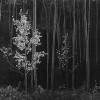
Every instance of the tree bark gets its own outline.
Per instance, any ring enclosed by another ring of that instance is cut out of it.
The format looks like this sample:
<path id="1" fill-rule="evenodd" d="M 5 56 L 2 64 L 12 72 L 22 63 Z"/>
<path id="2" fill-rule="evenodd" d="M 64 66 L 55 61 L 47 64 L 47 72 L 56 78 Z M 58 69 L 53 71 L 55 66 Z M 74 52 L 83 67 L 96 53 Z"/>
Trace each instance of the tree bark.
<path id="1" fill-rule="evenodd" d="M 65 17 L 66 19 L 65 8 L 65 4 L 64 6 L 65 0 L 63 0 L 63 5 L 64 17 L 64 21 L 63 26 L 64 30 L 63 28 L 65 36 L 67 32 L 66 31 L 66 22 Z M 66 85 L 68 91 L 68 61 L 65 61 L 66 65 L 65 63 L 66 75 Z M 68 40 L 66 40 L 65 47 L 67 48 L 68 45 L 67 44 Z M 68 56 L 67 54 L 66 56 Z"/>
<path id="2" fill-rule="evenodd" d="M 56 0 L 54 2 L 55 6 L 54 19 L 54 24 L 53 35 L 53 39 L 52 52 L 52 61 L 51 74 L 51 89 L 54 89 L 54 68 L 55 64 L 54 66 L 55 60 L 55 42 L 56 30 L 56 13 L 57 15 L 56 9 L 57 11 L 56 6 Z"/>
<path id="3" fill-rule="evenodd" d="M 26 47 L 25 48 L 25 58 L 26 56 L 25 63 L 25 92 L 27 93 L 28 86 L 27 85 L 27 68 L 26 70 L 27 66 L 27 58 Z M 23 10 L 24 15 L 25 13 L 26 8 L 25 10 L 26 7 L 25 6 L 25 1 L 23 0 L 23 4 L 22 2 L 23 6 L 22 4 Z M 26 44 L 26 43 L 25 42 L 25 44 Z"/>
<path id="4" fill-rule="evenodd" d="M 48 12 L 51 13 L 49 12 L 51 11 L 48 11 L 48 9 L 47 10 L 45 5 L 44 3 L 46 14 L 46 19 L 47 31 L 47 91 L 49 88 L 49 32 L 50 20 L 50 14 L 49 15 Z M 49 10 L 50 10 L 51 9 L 51 5 L 49 9 Z M 48 17 L 48 18 L 47 19 L 47 17 Z"/>
<path id="5" fill-rule="evenodd" d="M 87 10 L 86 3 L 87 3 L 86 0 L 84 2 L 84 11 L 85 9 L 84 17 L 84 21 L 85 35 L 86 49 L 86 80 L 87 84 L 86 82 L 87 89 L 88 91 L 90 84 L 90 67 L 89 54 L 89 33 L 90 19 L 90 0 L 89 1 L 89 7 L 88 12 L 88 16 L 87 15 Z M 87 16 L 88 18 L 87 20 L 86 16 Z"/>
<path id="6" fill-rule="evenodd" d="M 75 17 L 75 0 L 73 0 L 73 30 L 72 43 L 73 46 L 72 51 L 73 60 L 72 71 L 72 88 L 74 91 L 74 75 L 75 63 L 75 39 L 76 35 L 75 37 L 76 32 L 76 28 Z"/>
<path id="7" fill-rule="evenodd" d="M 98 0 L 96 0 L 96 68 L 97 70 L 98 62 L 98 4 L 99 4 Z"/>
<path id="8" fill-rule="evenodd" d="M 33 0 L 33 27 L 32 31 L 33 33 L 36 32 L 36 0 Z M 33 68 L 35 65 L 34 74 L 34 81 L 35 85 L 34 83 L 35 86 L 34 87 L 36 91 L 37 87 L 37 69 L 35 64 L 34 66 L 32 65 Z M 33 62 L 35 51 L 36 53 L 36 47 L 33 43 L 32 46 L 32 60 Z M 31 72 L 31 87 L 33 93 L 33 69 Z M 33 35 L 32 36 L 33 38 Z"/>
<path id="9" fill-rule="evenodd" d="M 11 5 L 9 3 L 8 7 L 9 11 L 9 36 L 11 36 Z M 11 43 L 11 37 L 10 39 L 10 45 Z"/>
<path id="10" fill-rule="evenodd" d="M 1 21 L 1 14 L 2 10 L 1 12 L 2 6 L 2 0 L 0 3 L 0 23 Z"/>
<path id="11" fill-rule="evenodd" d="M 25 49 L 25 58 L 26 56 L 25 63 L 25 91 L 27 94 L 27 69 L 26 71 L 27 65 L 27 58 L 26 51 L 26 47 Z"/>
<path id="12" fill-rule="evenodd" d="M 82 54 L 80 53 L 82 53 L 81 42 L 81 30 L 80 27 L 81 29 L 80 24 L 81 26 L 80 21 L 80 16 L 81 18 L 80 13 L 80 4 L 79 6 L 80 2 L 78 0 L 78 19 L 79 31 L 79 61 L 81 65 L 82 58 Z"/>

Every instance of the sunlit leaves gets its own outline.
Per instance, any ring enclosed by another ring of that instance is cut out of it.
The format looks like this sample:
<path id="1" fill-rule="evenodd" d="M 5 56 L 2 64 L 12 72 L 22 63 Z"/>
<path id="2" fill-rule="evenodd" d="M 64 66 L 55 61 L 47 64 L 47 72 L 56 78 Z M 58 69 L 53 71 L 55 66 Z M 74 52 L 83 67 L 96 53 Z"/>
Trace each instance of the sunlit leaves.
<path id="1" fill-rule="evenodd" d="M 22 51 L 24 50 L 25 52 L 24 54 L 20 54 L 20 53 L 16 51 L 16 53 L 14 57 L 18 63 L 18 65 L 16 65 L 18 68 L 25 67 L 23 68 L 29 71 L 34 69 L 35 68 L 35 64 L 40 63 L 40 57 L 44 57 L 44 56 L 46 53 L 44 51 L 40 52 L 35 52 L 34 57 L 31 62 L 28 60 L 27 59 L 27 55 L 30 54 L 28 53 L 32 51 L 32 44 L 34 44 L 36 46 L 41 45 L 40 41 L 40 37 L 42 37 L 40 31 L 39 33 L 37 29 L 34 33 L 32 33 L 30 32 L 31 28 L 31 26 L 29 22 L 28 20 L 27 22 L 27 16 L 21 12 L 23 11 L 21 9 L 20 12 L 21 17 L 20 20 L 14 20 L 13 18 L 14 24 L 16 27 L 16 35 L 18 36 L 14 37 L 13 38 L 14 41 L 13 44 L 16 45 L 19 50 Z M 32 36 L 32 38 L 29 38 L 29 34 L 33 35 Z"/>
<path id="2" fill-rule="evenodd" d="M 63 37 L 62 45 L 61 50 L 57 50 L 57 56 L 59 60 L 60 64 L 60 68 L 64 69 L 67 61 L 68 61 L 69 57 L 68 55 L 70 46 L 69 47 L 68 34 L 67 32 Z"/>
<path id="3" fill-rule="evenodd" d="M 28 23 L 27 18 L 25 15 L 21 14 L 21 13 L 20 11 L 21 18 L 20 20 L 14 20 L 13 18 L 14 24 L 16 27 L 16 32 L 17 36 L 15 37 L 13 37 L 13 41 L 14 39 L 13 44 L 17 46 L 17 48 L 21 51 L 25 50 L 27 47 L 27 54 L 31 51 L 30 46 L 29 44 L 28 47 L 25 45 L 29 43 L 28 39 L 28 35 L 32 33 L 29 32 L 30 28 L 30 27 L 27 26 L 32 26 Z M 27 55 L 24 53 L 22 54 L 16 51 L 16 53 L 14 57 L 16 59 L 15 62 L 16 60 L 18 64 L 16 65 L 19 69 L 23 67 L 26 68 L 27 68 L 27 66 L 31 65 L 27 59 L 26 61 Z M 21 11 L 23 10 L 19 10 Z"/>
<path id="4" fill-rule="evenodd" d="M 35 52 L 33 60 L 36 62 L 34 63 L 40 63 L 40 57 L 44 57 L 46 53 L 43 51 L 41 52 Z"/>
<path id="5" fill-rule="evenodd" d="M 21 59 L 25 59 L 25 54 L 20 54 L 20 53 L 16 51 L 14 58 L 15 58 L 19 59 L 17 58 Z"/>
<path id="6" fill-rule="evenodd" d="M 30 22 L 28 21 L 27 20 L 27 16 L 22 14 L 22 11 L 21 13 L 22 10 L 20 10 L 20 14 L 21 16 L 20 20 L 14 20 L 13 18 L 14 25 L 17 26 L 16 31 L 16 32 L 20 31 L 19 32 L 20 35 L 24 35 L 25 36 L 31 34 L 29 31 L 31 28 Z M 15 33 L 17 34 L 19 34 L 17 33 Z M 26 14 L 27 14 L 27 13 L 26 12 Z"/>
<path id="7" fill-rule="evenodd" d="M 28 54 L 31 53 L 32 53 L 32 44 L 33 44 L 37 47 L 39 45 L 41 45 L 40 38 L 42 37 L 40 32 L 36 29 L 34 33 L 32 33 L 32 28 L 30 22 L 29 20 L 28 22 L 27 11 L 24 15 L 22 12 L 22 10 L 21 8 L 19 15 L 20 13 L 20 20 L 17 20 L 13 19 L 13 25 L 14 25 L 16 30 L 16 34 L 15 34 L 16 36 L 12 38 L 13 42 L 13 43 L 17 48 L 16 52 L 15 53 L 13 58 L 14 58 L 16 62 L 17 62 L 16 67 L 19 69 L 23 68 L 28 71 L 35 69 L 35 64 L 42 62 L 40 61 L 40 57 L 43 57 L 47 54 L 43 51 L 39 52 L 35 52 L 34 54 L 34 58 L 30 57 L 33 59 L 27 59 Z M 0 49 L 4 54 L 4 56 L 8 57 L 8 56 L 12 55 L 12 51 L 11 48 L 8 48 L 4 47 Z M 33 37 L 30 37 L 31 36 Z"/>
<path id="8" fill-rule="evenodd" d="M 36 46 L 41 45 L 40 41 L 40 37 L 43 37 L 39 34 L 42 34 L 36 30 L 37 31 L 33 33 L 33 37 L 30 39 L 30 43 L 34 43 Z"/>
<path id="9" fill-rule="evenodd" d="M 21 51 L 25 49 L 25 40 L 23 36 L 17 35 L 17 37 L 12 38 L 16 41 L 13 42 L 15 46 L 16 44 L 17 46 Z"/>
<path id="10" fill-rule="evenodd" d="M 2 87 L 0 89 L 0 98 L 4 99 L 5 100 L 32 100 L 32 97 L 28 94 L 29 93 L 25 94 L 25 91 L 21 91 L 17 90 L 20 88 L 18 87 L 13 87 L 9 85 L 10 86 L 4 87 L 6 88 Z M 20 84 L 19 83 L 19 85 L 20 85 Z"/>
<path id="11" fill-rule="evenodd" d="M 4 57 L 7 57 L 12 55 L 12 52 L 10 51 L 12 51 L 10 47 L 6 48 L 7 47 L 2 47 L 1 49 L 0 47 L 0 51 L 2 51 L 4 55 Z"/>

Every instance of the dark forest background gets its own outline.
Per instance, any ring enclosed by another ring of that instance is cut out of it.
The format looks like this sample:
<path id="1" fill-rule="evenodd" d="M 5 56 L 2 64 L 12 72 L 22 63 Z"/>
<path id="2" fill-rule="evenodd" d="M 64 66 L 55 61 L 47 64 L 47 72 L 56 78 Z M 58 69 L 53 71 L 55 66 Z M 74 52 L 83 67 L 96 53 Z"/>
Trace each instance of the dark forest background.
<path id="1" fill-rule="evenodd" d="M 60 69 L 59 68 L 59 62 L 57 58 L 56 49 L 61 48 L 62 42 L 61 43 L 62 39 L 61 37 L 65 34 L 63 33 L 68 33 L 69 35 L 70 48 L 69 53 L 72 57 L 68 62 L 68 69 L 67 73 L 68 77 L 68 88 L 72 88 L 72 79 L 73 59 L 74 61 L 74 65 L 77 65 L 77 67 L 74 71 L 74 84 L 75 88 L 79 88 L 80 87 L 87 82 L 87 75 L 91 76 L 89 78 L 88 76 L 90 83 L 89 81 L 90 87 L 91 87 L 95 85 L 95 79 L 97 82 L 99 86 L 100 84 L 100 78 L 99 80 L 100 74 L 100 49 L 99 45 L 100 41 L 100 36 L 99 34 L 100 30 L 99 25 L 100 27 L 100 9 L 99 4 L 100 6 L 100 1 L 98 0 L 47 0 L 37 0 L 37 11 L 36 9 L 37 16 L 37 28 L 41 33 L 43 37 L 41 39 L 42 44 L 38 49 L 37 47 L 37 51 L 41 49 L 48 53 L 49 56 L 47 60 L 47 56 L 40 60 L 43 62 L 39 65 L 37 65 L 38 69 L 37 71 L 38 85 L 40 85 L 44 88 L 47 88 L 47 75 L 49 76 L 48 79 L 48 83 L 49 83 L 48 87 L 51 88 L 52 60 L 53 56 L 54 56 L 54 78 L 53 80 L 54 88 L 57 88 L 62 84 L 66 86 L 66 70 Z M 33 0 L 17 0 L 17 3 L 13 4 L 12 2 L 13 0 L 9 3 L 7 0 L 0 0 L 1 7 L 0 14 L 1 12 L 0 21 L 0 47 L 2 47 L 2 45 L 7 45 L 10 43 L 11 35 L 14 36 L 11 33 L 11 29 L 13 29 L 12 24 L 12 16 L 16 19 L 20 18 L 19 17 L 19 13 L 20 9 L 24 9 L 24 11 L 29 11 L 29 15 L 31 20 L 33 12 L 32 10 L 33 4 L 32 5 Z M 7 85 L 11 84 L 13 86 L 17 86 L 17 84 L 21 81 L 23 87 L 24 83 L 24 75 L 20 74 L 21 73 L 19 72 L 24 73 L 23 69 L 21 70 L 20 71 L 9 65 L 9 64 L 5 58 L 3 58 L 3 54 L 4 53 L 0 52 L 0 85 Z M 30 86 L 30 74 L 29 72 L 28 79 L 28 83 Z M 52 52 L 53 45 L 55 40 L 55 48 Z M 87 37 L 85 36 L 89 36 L 88 41 L 89 44 L 87 46 Z M 55 38 L 53 42 L 54 33 L 54 29 L 55 31 Z M 54 52 L 55 56 L 51 54 Z M 57 21 L 54 23 L 55 19 Z M 56 3 L 56 8 L 55 5 L 55 1 Z M 48 74 L 47 71 L 47 67 L 48 69 Z M 56 15 L 56 19 L 54 16 Z M 47 52 L 47 48 L 48 46 L 48 50 Z M 87 58 L 88 56 L 88 60 L 86 60 Z M 85 34 L 87 33 L 88 35 Z M 86 55 L 88 54 L 89 56 Z M 56 14 L 55 13 L 56 10 Z"/>

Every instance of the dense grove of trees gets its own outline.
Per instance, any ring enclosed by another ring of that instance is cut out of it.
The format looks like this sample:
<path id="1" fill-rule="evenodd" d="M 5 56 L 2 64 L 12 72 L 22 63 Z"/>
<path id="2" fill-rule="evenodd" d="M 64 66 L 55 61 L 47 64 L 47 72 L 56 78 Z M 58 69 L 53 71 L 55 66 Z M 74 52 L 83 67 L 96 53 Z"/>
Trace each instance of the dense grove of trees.
<path id="1" fill-rule="evenodd" d="M 33 26 L 33 31 L 34 31 L 36 27 L 41 33 L 43 37 L 41 40 L 42 44 L 41 47 L 35 49 L 39 49 L 43 50 L 49 54 L 46 57 L 42 59 L 42 63 L 39 65 L 35 65 L 38 67 L 37 74 L 37 78 L 35 82 L 35 84 L 39 85 L 39 84 L 48 89 L 53 89 L 59 87 L 59 85 L 63 84 L 64 85 L 65 83 L 66 88 L 72 88 L 72 89 L 76 88 L 84 83 L 86 86 L 88 90 L 90 88 L 89 87 L 93 86 L 95 82 L 96 79 L 99 85 L 100 83 L 98 76 L 99 77 L 100 76 L 99 71 L 99 57 L 100 59 L 99 46 L 99 16 L 99 0 L 36 0 L 36 5 L 34 4 L 35 0 L 7 0 L 1 0 L 0 2 L 1 6 L 2 4 L 1 9 L 0 36 L 0 47 L 3 43 L 5 45 L 10 42 L 12 49 L 14 49 L 11 38 L 14 36 L 14 30 L 12 20 L 12 15 L 15 19 L 19 18 L 19 12 L 22 8 L 24 12 L 29 11 L 29 19 L 30 19 Z M 60 63 L 59 59 L 58 59 L 56 50 L 61 50 L 62 45 L 63 37 L 65 33 L 68 33 L 68 40 L 65 42 L 69 42 L 69 48 L 68 55 L 70 58 L 66 64 L 65 69 L 65 70 L 62 69 Z M 23 77 L 20 73 L 13 68 L 8 64 L 4 65 L 0 64 L 0 67 L 5 68 L 2 66 L 6 66 L 12 69 L 13 74 L 17 75 L 18 82 L 19 81 L 24 81 L 19 77 Z M 30 81 L 30 74 L 32 79 L 36 72 L 37 71 L 32 71 L 29 75 L 29 83 Z M 13 63 L 11 58 L 9 62 Z M 13 81 L 16 80 L 14 77 Z M 23 70 L 20 71 L 23 73 Z M 2 63 L 2 59 L 1 61 L 0 63 Z M 9 72 L 9 76 L 10 78 L 10 74 Z M 33 80 L 31 80 L 32 84 Z"/>

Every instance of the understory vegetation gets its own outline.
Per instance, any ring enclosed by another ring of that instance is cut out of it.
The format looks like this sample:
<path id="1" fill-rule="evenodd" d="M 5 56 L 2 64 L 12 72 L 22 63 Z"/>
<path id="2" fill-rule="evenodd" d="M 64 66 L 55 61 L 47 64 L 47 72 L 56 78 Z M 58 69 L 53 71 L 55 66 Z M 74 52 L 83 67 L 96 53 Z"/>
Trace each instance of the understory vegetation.
<path id="1" fill-rule="evenodd" d="M 78 89 L 71 91 L 73 90 L 66 90 L 63 86 L 58 88 L 59 89 L 53 90 L 48 90 L 41 88 L 43 87 L 39 85 L 37 89 L 37 91 L 36 89 L 33 93 L 28 90 L 27 92 L 24 90 L 20 90 L 20 89 L 19 85 L 18 87 L 13 87 L 9 85 L 10 86 L 2 87 L 0 89 L 0 100 L 99 100 L 100 98 L 100 87 L 97 86 L 93 86 L 95 87 L 89 90 L 88 91 L 83 88 Z"/>

